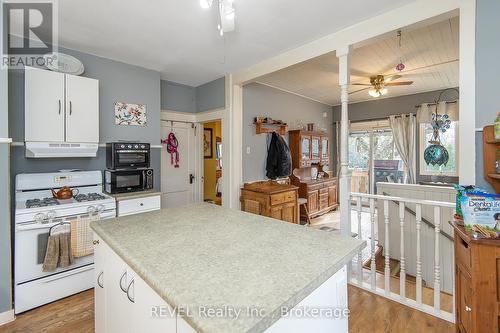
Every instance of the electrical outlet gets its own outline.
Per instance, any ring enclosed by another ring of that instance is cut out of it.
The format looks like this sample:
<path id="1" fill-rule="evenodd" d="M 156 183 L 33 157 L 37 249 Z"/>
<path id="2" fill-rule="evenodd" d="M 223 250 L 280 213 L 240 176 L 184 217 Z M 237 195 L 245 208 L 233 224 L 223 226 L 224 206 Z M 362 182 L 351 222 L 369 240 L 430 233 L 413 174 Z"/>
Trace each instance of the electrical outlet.
<path id="1" fill-rule="evenodd" d="M 250 146 L 247 146 L 246 149 L 246 154 L 249 154 L 247 155 L 251 154 L 251 150 Z"/>

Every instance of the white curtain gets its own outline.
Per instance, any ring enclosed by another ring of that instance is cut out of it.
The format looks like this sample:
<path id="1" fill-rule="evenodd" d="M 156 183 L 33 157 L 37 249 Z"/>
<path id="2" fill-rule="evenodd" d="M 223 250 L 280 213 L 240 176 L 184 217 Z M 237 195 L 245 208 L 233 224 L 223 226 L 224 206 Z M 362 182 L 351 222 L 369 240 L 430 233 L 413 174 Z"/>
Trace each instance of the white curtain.
<path id="1" fill-rule="evenodd" d="M 448 114 L 450 121 L 459 121 L 459 116 L 458 107 L 459 103 L 458 100 L 451 102 L 442 101 L 437 104 L 431 103 L 433 104 L 425 103 L 420 105 L 417 111 L 417 123 L 431 123 L 431 117 L 432 113 L 436 113 L 436 105 L 437 107 L 437 113 L 441 115 Z"/>
<path id="2" fill-rule="evenodd" d="M 403 161 L 406 172 L 406 183 L 410 183 L 412 184 L 416 182 L 415 154 L 416 122 L 414 115 L 410 114 L 403 114 L 399 116 L 393 115 L 389 117 L 390 124 L 393 134 L 394 142 L 397 150 Z"/>

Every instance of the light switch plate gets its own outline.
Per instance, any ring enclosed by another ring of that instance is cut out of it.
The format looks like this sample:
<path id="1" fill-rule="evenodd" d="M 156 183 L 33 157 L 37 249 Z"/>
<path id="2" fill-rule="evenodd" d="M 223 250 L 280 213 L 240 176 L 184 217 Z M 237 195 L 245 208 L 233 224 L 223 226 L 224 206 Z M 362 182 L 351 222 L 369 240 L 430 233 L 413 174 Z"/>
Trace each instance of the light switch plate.
<path id="1" fill-rule="evenodd" d="M 251 150 L 250 146 L 247 146 L 246 149 L 246 154 L 251 154 Z"/>

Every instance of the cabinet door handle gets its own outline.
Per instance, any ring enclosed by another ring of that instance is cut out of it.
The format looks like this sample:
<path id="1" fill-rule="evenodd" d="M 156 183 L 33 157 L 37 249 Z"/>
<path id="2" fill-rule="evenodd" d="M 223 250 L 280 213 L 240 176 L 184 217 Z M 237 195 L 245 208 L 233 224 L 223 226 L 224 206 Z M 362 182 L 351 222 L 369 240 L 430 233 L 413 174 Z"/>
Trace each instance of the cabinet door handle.
<path id="1" fill-rule="evenodd" d="M 103 271 L 101 271 L 97 278 L 97 283 L 100 288 L 103 288 L 104 287 L 102 281 L 101 282 L 101 278 L 103 275 Z"/>
<path id="2" fill-rule="evenodd" d="M 61 101 L 59 98 L 58 103 L 58 113 L 61 114 Z"/>
<path id="3" fill-rule="evenodd" d="M 127 274 L 126 270 L 122 275 L 119 281 L 119 284 L 120 288 L 123 292 L 127 292 L 127 291 L 123 285 L 123 281 Z"/>
<path id="4" fill-rule="evenodd" d="M 99 244 L 99 240 L 94 240 L 93 243 L 93 245 L 98 245 Z"/>
<path id="5" fill-rule="evenodd" d="M 133 288 L 134 284 L 134 279 L 132 279 L 128 286 L 126 291 L 127 297 L 128 298 L 130 302 L 135 303 L 135 296 L 134 294 L 134 298 L 133 299 L 130 295 L 130 290 L 132 286 Z M 135 294 L 135 290 L 134 293 Z"/>
<path id="6" fill-rule="evenodd" d="M 70 110 L 69 114 L 72 115 L 72 103 L 70 100 L 69 104 L 70 102 Z"/>
<path id="7" fill-rule="evenodd" d="M 465 311 L 467 312 L 471 312 L 472 310 L 469 306 L 465 306 Z"/>

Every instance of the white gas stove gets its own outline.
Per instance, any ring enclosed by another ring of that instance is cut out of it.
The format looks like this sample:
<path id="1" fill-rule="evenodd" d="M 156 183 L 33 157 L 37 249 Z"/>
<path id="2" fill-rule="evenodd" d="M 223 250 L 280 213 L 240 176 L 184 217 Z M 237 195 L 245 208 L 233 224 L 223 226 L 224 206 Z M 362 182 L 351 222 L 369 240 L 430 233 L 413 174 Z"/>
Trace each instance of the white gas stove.
<path id="1" fill-rule="evenodd" d="M 116 206 L 115 199 L 102 192 L 102 171 L 76 171 L 70 172 L 28 174 L 16 175 L 15 240 L 14 252 L 15 284 L 15 312 L 19 313 L 93 287 L 93 255 L 77 258 L 71 266 L 57 269 L 53 272 L 42 272 L 42 266 L 45 255 L 50 228 L 57 224 L 71 220 L 78 216 L 87 216 L 91 214 L 99 214 L 101 220 L 116 217 Z M 64 185 L 76 190 L 73 198 L 65 200 L 58 200 L 53 198 L 51 189 L 57 190 Z"/>

